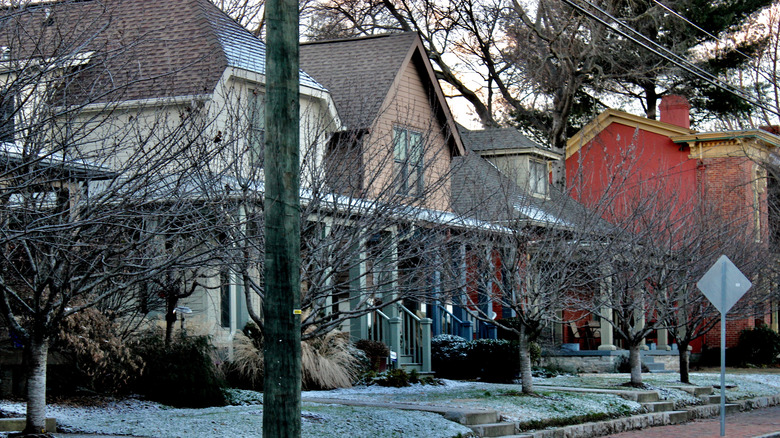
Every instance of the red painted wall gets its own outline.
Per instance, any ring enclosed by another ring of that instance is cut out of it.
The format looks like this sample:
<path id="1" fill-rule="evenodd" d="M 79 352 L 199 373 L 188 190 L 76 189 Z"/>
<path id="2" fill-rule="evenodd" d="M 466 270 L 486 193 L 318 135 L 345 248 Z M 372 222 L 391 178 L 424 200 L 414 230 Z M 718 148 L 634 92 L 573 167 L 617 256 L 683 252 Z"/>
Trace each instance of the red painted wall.
<path id="1" fill-rule="evenodd" d="M 757 201 L 754 192 L 754 163 L 742 157 L 715 158 L 700 160 L 689 158 L 690 150 L 671 141 L 667 136 L 613 122 L 604 129 L 591 141 L 566 160 L 567 184 L 571 195 L 589 207 L 598 209 L 605 219 L 618 223 L 630 216 L 637 203 L 653 199 L 659 211 L 667 210 L 670 220 L 685 216 L 688 208 L 694 208 L 700 200 L 711 209 L 734 221 L 740 233 L 755 233 L 755 202 L 759 202 L 762 241 L 768 237 L 768 215 L 766 190 L 759 193 Z M 740 330 L 754 326 L 754 320 L 729 321 L 727 329 L 727 346 L 735 346 Z M 719 346 L 719 327 L 701 339 L 702 344 L 713 347 Z M 694 342 L 695 353 L 701 349 L 699 342 Z"/>

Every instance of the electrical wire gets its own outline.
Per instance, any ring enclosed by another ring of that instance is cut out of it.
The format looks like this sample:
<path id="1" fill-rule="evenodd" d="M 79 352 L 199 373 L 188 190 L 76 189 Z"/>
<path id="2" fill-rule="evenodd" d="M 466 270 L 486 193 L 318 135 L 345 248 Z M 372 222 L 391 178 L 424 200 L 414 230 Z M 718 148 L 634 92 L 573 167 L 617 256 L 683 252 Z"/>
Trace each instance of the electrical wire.
<path id="1" fill-rule="evenodd" d="M 657 0 L 652 1 L 670 13 L 674 16 L 682 20 L 715 41 L 727 45 L 727 42 L 699 26 L 686 17 Z M 753 59 L 751 56 L 744 53 L 735 47 L 732 50 L 736 53 L 749 60 Z M 756 68 L 756 72 L 768 81 L 774 80 L 769 75 Z"/>
<path id="2" fill-rule="evenodd" d="M 579 0 L 597 10 L 619 25 L 626 28 L 647 42 L 646 44 L 637 38 L 621 30 L 589 10 L 575 3 L 571 0 L 562 0 L 567 5 L 599 22 L 623 37 L 681 68 L 687 72 L 722 90 L 734 95 L 753 105 L 761 108 L 776 115 L 780 116 L 780 111 L 757 101 L 739 90 L 724 83 L 721 80 L 655 42 L 650 40 L 646 37 L 599 7 L 586 0 Z"/>

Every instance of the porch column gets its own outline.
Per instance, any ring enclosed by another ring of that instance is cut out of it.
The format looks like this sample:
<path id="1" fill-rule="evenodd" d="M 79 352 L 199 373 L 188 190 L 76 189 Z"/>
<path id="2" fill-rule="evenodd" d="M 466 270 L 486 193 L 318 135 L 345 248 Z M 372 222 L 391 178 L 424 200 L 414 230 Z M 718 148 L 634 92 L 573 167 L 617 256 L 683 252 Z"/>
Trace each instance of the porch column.
<path id="1" fill-rule="evenodd" d="M 326 290 L 332 290 L 333 280 L 333 267 L 329 265 L 325 269 L 325 280 L 324 282 Z M 331 218 L 321 218 L 323 225 L 322 236 L 324 241 L 330 234 L 332 226 Z M 333 313 L 333 297 L 332 293 L 325 296 L 325 314 L 329 315 Z M 345 327 L 338 327 L 343 330 Z"/>
<path id="2" fill-rule="evenodd" d="M 613 327 L 611 323 L 613 316 L 612 309 L 608 306 L 603 306 L 600 311 L 601 316 L 600 321 L 601 343 L 598 348 L 598 350 L 605 351 L 613 351 L 618 349 L 614 344 L 614 336 Z M 606 274 L 604 279 L 601 283 L 601 289 L 600 293 L 606 295 L 610 295 L 612 291 L 612 283 L 610 278 Z M 603 272 L 608 272 L 603 266 L 602 267 Z"/>
<path id="3" fill-rule="evenodd" d="M 391 357 L 394 352 L 395 354 L 395 362 L 392 364 L 393 368 L 400 368 L 401 343 L 402 317 L 396 316 L 389 318 L 389 347 L 391 351 Z M 392 308 L 396 306 L 388 306 Z"/>
<path id="4" fill-rule="evenodd" d="M 564 323 L 553 323 L 553 341 L 557 344 L 563 344 Z M 563 310 L 559 310 L 555 312 L 558 321 L 563 321 Z"/>
<path id="5" fill-rule="evenodd" d="M 671 347 L 668 344 L 668 329 L 663 329 L 659 328 L 657 331 L 657 349 L 660 350 L 671 351 Z"/>
<path id="6" fill-rule="evenodd" d="M 606 319 L 605 315 L 611 315 L 611 308 L 605 306 L 601 311 L 602 316 L 600 320 L 601 343 L 598 348 L 598 350 L 605 351 L 613 351 L 618 349 L 614 344 L 614 335 L 613 328 L 610 322 L 612 317 Z"/>
<path id="7" fill-rule="evenodd" d="M 357 263 L 350 269 L 350 308 L 354 309 L 363 304 L 367 290 L 366 274 L 367 272 L 367 259 L 366 241 L 365 237 L 361 237 L 356 250 Z M 353 339 L 368 339 L 369 336 L 368 323 L 369 314 L 351 320 L 351 335 Z"/>
<path id="8" fill-rule="evenodd" d="M 420 323 L 422 334 L 422 373 L 429 373 L 432 371 L 431 366 L 431 343 L 432 321 L 430 318 L 421 318 Z"/>
<path id="9" fill-rule="evenodd" d="M 775 301 L 771 301 L 771 322 L 770 326 L 773 331 L 778 332 L 780 326 L 778 323 L 778 303 Z"/>
<path id="10" fill-rule="evenodd" d="M 638 330 L 643 330 L 645 326 L 646 319 L 644 314 L 642 314 L 638 310 L 635 314 L 636 326 Z M 640 348 L 642 350 L 649 350 L 649 348 L 646 344 L 646 338 L 642 337 L 642 342 Z"/>

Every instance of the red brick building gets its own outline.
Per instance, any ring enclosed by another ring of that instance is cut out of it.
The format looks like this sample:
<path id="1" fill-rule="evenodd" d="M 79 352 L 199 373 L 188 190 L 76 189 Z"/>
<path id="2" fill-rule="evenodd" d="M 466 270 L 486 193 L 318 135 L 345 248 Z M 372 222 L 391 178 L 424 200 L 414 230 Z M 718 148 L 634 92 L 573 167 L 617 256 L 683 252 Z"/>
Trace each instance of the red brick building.
<path id="1" fill-rule="evenodd" d="M 573 197 L 593 208 L 609 203 L 610 208 L 604 210 L 605 220 L 620 221 L 630 217 L 638 199 L 656 199 L 658 209 L 668 209 L 668 220 L 679 220 L 684 228 L 685 222 L 701 217 L 698 209 L 705 209 L 714 216 L 730 221 L 746 240 L 765 244 L 776 235 L 775 225 L 768 213 L 767 175 L 762 165 L 780 145 L 780 137 L 764 130 L 697 132 L 690 128 L 688 100 L 680 96 L 665 96 L 660 106 L 660 121 L 650 119 L 611 109 L 602 113 L 568 141 L 566 153 L 567 184 Z M 754 326 L 759 319 L 777 330 L 777 305 L 766 306 L 764 318 L 749 318 L 729 323 L 727 341 L 729 347 L 735 345 L 738 334 L 742 329 Z M 717 346 L 719 341 L 719 326 L 698 340 L 706 345 Z M 659 349 L 667 346 L 666 333 L 660 329 L 656 340 Z M 600 339 L 602 346 L 612 342 L 608 334 Z M 694 351 L 700 348 L 698 342 Z"/>

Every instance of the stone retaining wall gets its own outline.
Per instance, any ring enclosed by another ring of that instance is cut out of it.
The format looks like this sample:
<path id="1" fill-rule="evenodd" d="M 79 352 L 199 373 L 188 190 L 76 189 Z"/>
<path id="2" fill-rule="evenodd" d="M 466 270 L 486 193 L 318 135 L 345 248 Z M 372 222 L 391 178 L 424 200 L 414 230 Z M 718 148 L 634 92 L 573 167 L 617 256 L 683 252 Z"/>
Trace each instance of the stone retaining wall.
<path id="1" fill-rule="evenodd" d="M 607 351 L 598 351 L 589 350 L 585 351 L 558 351 L 542 355 L 541 366 L 555 368 L 574 373 L 611 373 L 616 372 L 617 366 L 624 357 L 628 357 L 629 352 L 625 350 Z M 679 357 L 677 351 L 665 351 L 651 350 L 642 352 L 642 363 L 663 363 L 666 371 L 677 371 L 679 367 Z"/>

